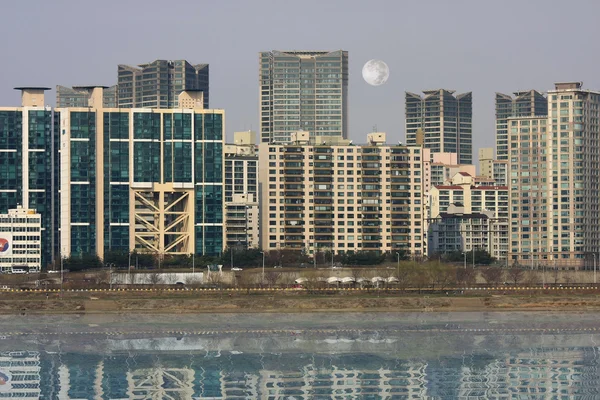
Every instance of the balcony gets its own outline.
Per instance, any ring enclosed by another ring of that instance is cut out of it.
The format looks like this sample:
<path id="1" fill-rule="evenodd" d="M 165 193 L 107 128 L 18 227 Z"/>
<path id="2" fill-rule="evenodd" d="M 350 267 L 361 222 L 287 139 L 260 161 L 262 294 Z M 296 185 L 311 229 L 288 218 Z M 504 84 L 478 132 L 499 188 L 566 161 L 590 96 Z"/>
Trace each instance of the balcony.
<path id="1" fill-rule="evenodd" d="M 303 198 L 305 194 L 304 193 L 303 191 L 285 191 L 284 193 L 284 197 L 298 197 Z"/>
<path id="2" fill-rule="evenodd" d="M 297 233 L 295 234 L 300 234 L 304 232 L 304 228 L 300 227 L 287 227 L 283 229 L 286 234 L 292 234 Z"/>
<path id="3" fill-rule="evenodd" d="M 304 159 L 304 155 L 302 154 L 284 154 L 284 160 L 287 161 L 303 161 Z"/>
<path id="4" fill-rule="evenodd" d="M 381 216 L 380 214 L 370 213 L 366 213 L 368 214 L 363 213 L 362 215 L 362 219 L 365 220 L 380 220 Z"/>

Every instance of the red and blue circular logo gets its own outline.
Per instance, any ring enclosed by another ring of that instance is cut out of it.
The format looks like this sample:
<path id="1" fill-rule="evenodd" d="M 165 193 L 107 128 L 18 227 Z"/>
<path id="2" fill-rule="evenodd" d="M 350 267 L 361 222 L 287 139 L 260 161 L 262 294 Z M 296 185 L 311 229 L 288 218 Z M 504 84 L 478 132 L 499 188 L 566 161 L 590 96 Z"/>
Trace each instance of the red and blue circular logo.
<path id="1" fill-rule="evenodd" d="M 0 238 L 0 253 L 3 253 L 8 251 L 10 246 L 10 242 L 6 239 L 4 238 Z"/>

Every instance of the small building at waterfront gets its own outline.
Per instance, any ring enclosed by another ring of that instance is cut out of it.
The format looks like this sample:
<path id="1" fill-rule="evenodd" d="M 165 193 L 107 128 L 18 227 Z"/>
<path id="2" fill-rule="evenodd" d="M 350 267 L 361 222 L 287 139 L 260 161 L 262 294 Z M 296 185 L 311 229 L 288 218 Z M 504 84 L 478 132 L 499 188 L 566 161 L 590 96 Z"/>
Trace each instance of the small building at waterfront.
<path id="1" fill-rule="evenodd" d="M 15 209 L 10 209 L 7 214 L 0 214 L 0 271 L 3 273 L 16 273 L 39 272 L 41 268 L 41 215 L 37 213 L 35 209 L 26 209 L 19 206 Z"/>

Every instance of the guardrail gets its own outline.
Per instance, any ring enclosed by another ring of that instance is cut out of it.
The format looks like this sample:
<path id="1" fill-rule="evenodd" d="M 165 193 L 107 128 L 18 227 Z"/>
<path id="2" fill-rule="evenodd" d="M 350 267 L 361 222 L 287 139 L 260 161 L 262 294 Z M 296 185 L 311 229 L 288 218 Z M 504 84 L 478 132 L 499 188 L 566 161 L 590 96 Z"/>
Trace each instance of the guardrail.
<path id="1" fill-rule="evenodd" d="M 282 292 L 330 292 L 334 291 L 345 292 L 454 292 L 479 292 L 492 291 L 496 292 L 533 291 L 548 291 L 556 292 L 568 290 L 579 290 L 588 291 L 599 290 L 600 286 L 562 286 L 558 287 L 518 286 L 511 287 L 503 286 L 491 287 L 437 288 L 338 288 L 224 288 L 124 288 L 106 289 L 102 288 L 98 289 L 94 288 L 86 289 L 65 289 L 61 292 L 68 293 L 107 293 L 140 292 L 193 292 L 230 293 L 243 292 L 247 293 Z M 51 289 L 1 288 L 0 293 L 6 292 L 19 293 L 60 293 L 61 289 Z"/>

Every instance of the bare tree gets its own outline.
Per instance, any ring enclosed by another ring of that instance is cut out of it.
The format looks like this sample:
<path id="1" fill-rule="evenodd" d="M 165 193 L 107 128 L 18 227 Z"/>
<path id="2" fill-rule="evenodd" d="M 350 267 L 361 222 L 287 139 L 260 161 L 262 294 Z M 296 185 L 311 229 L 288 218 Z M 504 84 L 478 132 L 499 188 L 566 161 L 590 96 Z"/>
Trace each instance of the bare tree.
<path id="1" fill-rule="evenodd" d="M 540 281 L 540 274 L 536 271 L 528 271 L 524 274 L 523 283 L 528 286 L 532 286 L 538 284 Z"/>
<path id="2" fill-rule="evenodd" d="M 426 264 L 422 264 L 419 268 L 417 268 L 412 276 L 411 282 L 413 286 L 419 290 L 419 294 L 421 293 L 422 289 L 429 285 L 430 281 L 430 277 L 427 269 Z"/>
<path id="3" fill-rule="evenodd" d="M 492 285 L 496 285 L 500 284 L 503 280 L 504 275 L 504 271 L 499 267 L 489 267 L 482 269 L 480 273 L 482 277 L 488 284 Z"/>
<path id="4" fill-rule="evenodd" d="M 456 277 L 457 283 L 461 284 L 463 286 L 468 286 L 473 284 L 476 280 L 476 271 L 472 268 L 457 268 L 456 273 Z"/>
<path id="5" fill-rule="evenodd" d="M 351 276 L 353 277 L 355 281 L 358 281 L 359 278 L 363 277 L 363 270 L 360 268 L 351 268 Z"/>
<path id="6" fill-rule="evenodd" d="M 153 272 L 148 275 L 148 277 L 149 283 L 154 286 L 155 286 L 160 283 L 161 283 L 161 279 L 160 274 L 156 272 Z"/>
<path id="7" fill-rule="evenodd" d="M 94 276 L 94 281 L 96 285 L 101 284 L 110 284 L 111 275 L 113 275 L 107 270 L 103 270 Z"/>
<path id="8" fill-rule="evenodd" d="M 417 272 L 418 266 L 415 262 L 403 262 L 397 270 L 396 273 L 396 277 L 398 280 L 398 285 L 402 290 L 406 290 L 410 285 L 414 277 Z"/>
<path id="9" fill-rule="evenodd" d="M 508 270 L 508 275 L 510 279 L 514 284 L 515 285 L 517 285 L 524 275 L 524 270 L 520 269 L 518 266 L 514 266 Z"/>
<path id="10" fill-rule="evenodd" d="M 319 271 L 310 270 L 303 274 L 302 278 L 306 279 L 306 280 L 303 284 L 303 286 L 310 290 L 314 289 L 318 287 L 322 284 L 321 279 L 323 274 Z"/>
<path id="11" fill-rule="evenodd" d="M 169 274 L 163 274 L 163 280 L 165 283 L 166 284 L 175 284 L 177 279 L 176 275 L 172 273 L 167 273 Z"/>
<path id="12" fill-rule="evenodd" d="M 559 276 L 559 272 L 558 268 L 554 268 L 552 273 L 554 278 L 554 283 L 555 285 L 558 284 Z"/>
<path id="13" fill-rule="evenodd" d="M 274 271 L 270 271 L 265 274 L 265 279 L 270 287 L 274 286 L 278 281 L 279 280 L 281 275 L 279 272 Z"/>
<path id="14" fill-rule="evenodd" d="M 429 264 L 428 273 L 433 290 L 437 286 L 439 290 L 443 290 L 452 283 L 453 279 L 456 277 L 456 273 L 454 269 L 441 263 L 437 262 L 434 262 Z"/>

